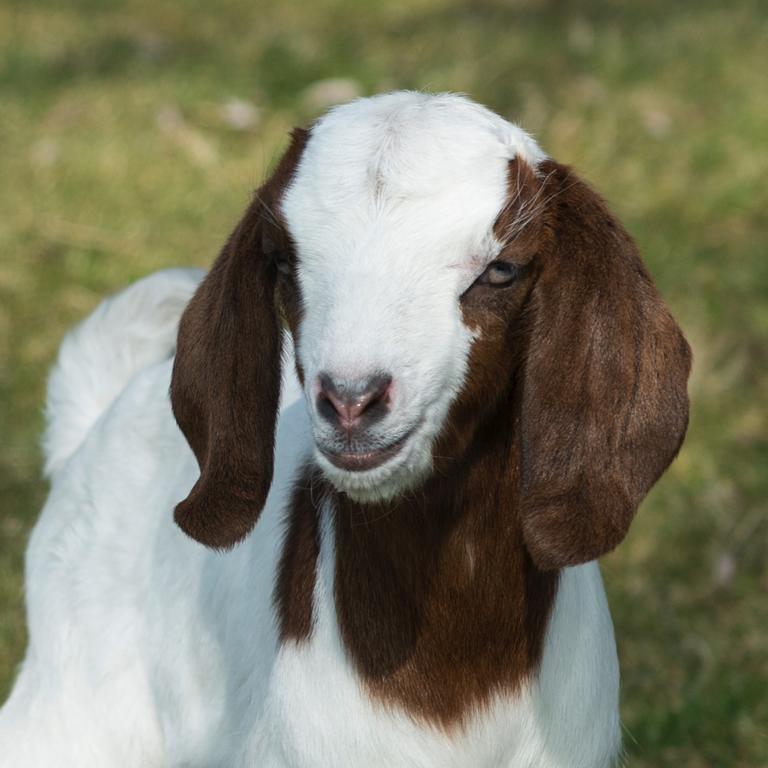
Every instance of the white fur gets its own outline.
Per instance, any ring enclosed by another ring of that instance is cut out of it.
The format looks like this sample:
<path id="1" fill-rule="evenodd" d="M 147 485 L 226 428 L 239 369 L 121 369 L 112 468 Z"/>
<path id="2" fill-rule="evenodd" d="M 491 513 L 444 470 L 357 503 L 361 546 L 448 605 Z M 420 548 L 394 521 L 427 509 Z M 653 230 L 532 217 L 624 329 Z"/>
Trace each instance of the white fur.
<path id="1" fill-rule="evenodd" d="M 201 270 L 187 269 L 169 269 L 137 282 L 132 288 L 103 303 L 84 321 L 67 335 L 60 348 L 57 362 L 49 378 L 47 404 L 47 427 L 44 439 L 46 461 L 45 470 L 49 476 L 58 471 L 135 372 L 173 354 L 179 317 L 194 292 L 203 274 Z M 114 338 L 117 329 L 121 337 Z"/>
<path id="2" fill-rule="evenodd" d="M 388 499 L 420 481 L 431 470 L 432 444 L 463 381 L 472 335 L 462 322 L 458 298 L 499 251 L 491 229 L 508 195 L 508 162 L 518 155 L 535 167 L 545 156 L 528 134 L 489 111 L 459 96 L 402 92 L 356 101 L 333 110 L 316 124 L 281 208 L 298 250 L 299 276 L 305 309 L 298 355 L 305 369 L 308 402 L 313 405 L 319 373 L 328 372 L 336 379 L 355 381 L 382 370 L 393 374 L 392 406 L 389 416 L 371 430 L 373 443 L 388 445 L 414 429 L 402 450 L 385 465 L 363 472 L 348 473 L 337 468 L 316 448 L 315 459 L 334 484 L 358 500 Z M 334 430 L 311 409 L 316 443 L 332 447 Z"/>
<path id="3" fill-rule="evenodd" d="M 500 696 L 457 733 L 445 732 L 368 699 L 340 643 L 333 596 L 334 562 L 330 511 L 324 502 L 313 633 L 307 643 L 278 646 L 271 593 L 282 533 L 282 516 L 295 472 L 312 454 L 333 482 L 362 496 L 391 496 L 428 471 L 430 446 L 464 377 L 471 340 L 455 306 L 459 294 L 494 253 L 489 228 L 504 198 L 506 160 L 518 153 L 535 163 L 543 155 L 523 132 L 460 97 L 393 94 L 336 109 L 316 126 L 282 209 L 298 246 L 306 315 L 298 353 L 307 373 L 306 399 L 293 372 L 292 349 L 288 348 L 277 434 L 274 483 L 257 528 L 243 544 L 227 555 L 209 551 L 184 536 L 172 523 L 172 509 L 196 481 L 198 465 L 172 417 L 168 395 L 175 327 L 199 275 L 181 271 L 159 273 L 106 302 L 66 340 L 50 382 L 46 464 L 53 480 L 50 496 L 30 541 L 26 565 L 29 648 L 11 697 L 0 712 L 0 768 L 233 768 L 337 768 L 341 766 L 440 768 L 608 768 L 618 751 L 618 672 L 612 628 L 598 568 L 594 562 L 562 572 L 539 674 L 513 695 Z M 398 458 L 360 480 L 332 467 L 316 450 L 316 441 L 328 438 L 314 413 L 312 381 L 321 369 L 354 378 L 381 367 L 393 371 L 396 386 L 393 411 L 381 426 L 383 441 L 414 423 L 421 423 Z"/>

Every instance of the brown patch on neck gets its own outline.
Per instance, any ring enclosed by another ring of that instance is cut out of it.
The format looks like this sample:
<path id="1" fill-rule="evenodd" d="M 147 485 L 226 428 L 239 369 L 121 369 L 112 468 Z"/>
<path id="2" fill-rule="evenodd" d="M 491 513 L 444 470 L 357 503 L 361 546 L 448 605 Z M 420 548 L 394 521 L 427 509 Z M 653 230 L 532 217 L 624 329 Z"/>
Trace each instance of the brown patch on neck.
<path id="1" fill-rule="evenodd" d="M 273 597 L 279 624 L 279 635 L 281 642 L 292 641 L 298 642 L 307 638 L 311 632 L 313 621 L 313 595 L 319 552 L 319 513 L 315 504 L 315 491 L 319 478 L 316 468 L 307 467 L 300 475 L 295 484 L 290 504 L 287 511 L 285 523 L 286 527 L 281 558 L 278 567 Z"/>
<path id="2" fill-rule="evenodd" d="M 405 708 L 413 715 L 446 728 L 460 723 L 475 709 L 488 704 L 495 693 L 515 691 L 538 667 L 558 576 L 537 571 L 526 551 L 517 510 L 518 475 L 509 468 L 518 465 L 517 450 L 510 432 L 489 421 L 478 429 L 467 455 L 444 476 L 436 474 L 420 492 L 387 505 L 359 505 L 340 495 L 335 514 L 336 558 L 336 607 L 342 641 L 370 693 L 377 699 Z"/>
<path id="3" fill-rule="evenodd" d="M 444 476 L 438 473 L 423 488 L 389 504 L 361 505 L 332 490 L 325 481 L 315 478 L 311 495 L 307 472 L 297 485 L 289 514 L 289 526 L 277 582 L 276 599 L 282 641 L 309 639 L 312 625 L 312 593 L 317 569 L 319 512 L 313 501 L 328 494 L 332 502 L 335 543 L 335 603 L 341 639 L 350 659 L 373 699 L 405 709 L 414 716 L 444 728 L 459 725 L 475 710 L 488 704 L 496 693 L 514 693 L 538 668 L 557 583 L 557 574 L 538 571 L 525 550 L 517 508 L 518 486 L 518 450 L 510 432 L 490 419 L 480 426 L 466 455 Z"/>

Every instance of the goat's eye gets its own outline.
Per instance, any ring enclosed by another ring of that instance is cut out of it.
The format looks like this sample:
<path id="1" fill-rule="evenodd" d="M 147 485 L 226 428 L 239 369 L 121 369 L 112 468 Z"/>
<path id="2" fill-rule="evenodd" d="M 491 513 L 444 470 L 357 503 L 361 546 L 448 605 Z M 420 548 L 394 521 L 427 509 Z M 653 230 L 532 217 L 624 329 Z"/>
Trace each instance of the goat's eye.
<path id="1" fill-rule="evenodd" d="M 277 253 L 274 257 L 277 270 L 283 275 L 288 277 L 292 276 L 292 271 L 290 262 L 286 254 L 281 253 Z"/>
<path id="2" fill-rule="evenodd" d="M 262 234 L 262 253 L 272 259 L 278 271 L 285 276 L 291 276 L 292 272 L 289 256 L 285 251 L 281 249 L 276 240 L 268 233 Z"/>
<path id="3" fill-rule="evenodd" d="M 503 261 L 497 260 L 490 263 L 478 279 L 477 282 L 482 284 L 496 286 L 504 286 L 510 284 L 518 277 L 519 269 L 513 264 Z"/>
<path id="4" fill-rule="evenodd" d="M 270 234 L 263 232 L 262 235 L 261 249 L 263 254 L 268 256 L 272 256 L 277 253 L 278 249 L 276 241 Z"/>

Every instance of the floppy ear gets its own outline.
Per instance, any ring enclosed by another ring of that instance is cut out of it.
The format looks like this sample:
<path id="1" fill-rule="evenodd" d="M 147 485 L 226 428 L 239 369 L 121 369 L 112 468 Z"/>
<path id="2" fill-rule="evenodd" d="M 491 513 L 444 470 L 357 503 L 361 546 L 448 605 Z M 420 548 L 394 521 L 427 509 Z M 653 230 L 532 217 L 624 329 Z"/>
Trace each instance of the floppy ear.
<path id="1" fill-rule="evenodd" d="M 530 297 L 531 327 L 522 382 L 522 522 L 525 542 L 536 565 L 546 571 L 589 561 L 613 549 L 624 537 L 640 502 L 676 455 L 684 437 L 688 420 L 687 380 L 691 362 L 690 348 L 643 266 L 635 244 L 598 195 L 564 167 L 548 160 L 539 169 L 545 174 L 554 245 L 551 251 L 541 255 L 541 272 Z"/>
<path id="2" fill-rule="evenodd" d="M 176 506 L 174 518 L 180 527 L 195 540 L 214 548 L 229 548 L 246 536 L 254 526 L 266 500 L 273 473 L 274 434 L 281 382 L 280 368 L 282 328 L 275 305 L 276 264 L 264 250 L 264 229 L 275 224 L 274 217 L 282 191 L 292 174 L 306 140 L 307 132 L 298 130 L 293 133 L 293 141 L 272 177 L 258 192 L 182 316 L 171 383 L 171 400 L 174 415 L 200 465 L 200 476 L 186 499 Z"/>

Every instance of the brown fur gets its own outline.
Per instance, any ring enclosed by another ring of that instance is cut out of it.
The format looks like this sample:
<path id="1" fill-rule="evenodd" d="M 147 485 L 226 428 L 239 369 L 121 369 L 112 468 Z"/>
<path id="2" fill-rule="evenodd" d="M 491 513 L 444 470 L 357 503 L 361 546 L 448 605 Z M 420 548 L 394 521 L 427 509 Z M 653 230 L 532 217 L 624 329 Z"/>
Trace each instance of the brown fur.
<path id="1" fill-rule="evenodd" d="M 321 481 L 317 471 L 312 467 L 306 467 L 295 483 L 292 498 L 287 510 L 285 523 L 286 527 L 282 552 L 275 584 L 274 599 L 279 625 L 280 638 L 282 642 L 303 640 L 310 634 L 313 620 L 313 605 L 312 598 L 316 575 L 317 560 L 319 553 L 319 521 L 316 506 L 316 493 Z"/>
<path id="2" fill-rule="evenodd" d="M 259 190 L 184 313 L 181 320 L 171 386 L 172 410 L 200 465 L 201 475 L 187 498 L 177 505 L 174 519 L 188 535 L 215 549 L 233 546 L 251 531 L 262 509 L 272 480 L 275 425 L 280 386 L 281 329 L 275 305 L 277 274 L 275 262 L 263 252 L 268 239 L 285 237 L 276 217 L 281 193 L 293 174 L 307 139 L 307 131 L 295 130 L 292 143 L 269 181 Z"/>
<path id="3" fill-rule="evenodd" d="M 302 641 L 312 634 L 312 598 L 319 550 L 316 499 L 328 497 L 333 516 L 336 554 L 335 601 L 342 642 L 372 697 L 448 728 L 500 691 L 514 691 L 538 666 L 561 567 L 595 559 L 622 540 L 640 501 L 676 454 L 686 430 L 690 350 L 643 267 L 633 242 L 596 193 L 564 167 L 548 160 L 535 172 L 520 160 L 509 167 L 510 197 L 494 228 L 504 246 L 499 257 L 518 266 L 519 279 L 505 288 L 476 283 L 460 298 L 464 322 L 481 333 L 471 349 L 468 379 L 434 448 L 434 473 L 422 487 L 388 504 L 361 505 L 336 492 L 309 467 L 297 484 L 288 513 L 288 527 L 274 594 L 282 640 Z M 277 384 L 267 367 L 277 370 L 276 316 L 269 301 L 276 278 L 263 267 L 244 270 L 242 241 L 255 226 L 241 224 L 184 317 L 173 387 L 174 410 L 203 468 L 201 480 L 176 513 L 182 527 L 204 542 L 223 547 L 241 538 L 252 527 L 269 486 Z M 283 311 L 295 336 L 301 331 L 298 291 L 289 278 L 279 287 Z M 300 150 L 296 143 L 276 176 L 284 182 Z M 246 310 L 239 291 L 261 298 Z M 265 189 L 281 188 L 271 180 Z"/>
<path id="4" fill-rule="evenodd" d="M 540 270 L 526 310 L 529 329 L 521 392 L 521 503 L 525 543 L 540 568 L 552 569 L 591 560 L 613 549 L 625 536 L 639 503 L 679 451 L 688 424 L 688 400 L 686 386 L 691 364 L 690 349 L 643 266 L 635 244 L 598 195 L 568 169 L 551 161 L 542 165 L 552 212 L 546 224 L 554 228 L 553 246 L 539 253 Z"/>
<path id="5" fill-rule="evenodd" d="M 337 500 L 335 516 L 336 546 L 336 607 L 342 640 L 369 691 L 376 698 L 403 707 L 416 716 L 447 727 L 460 722 L 477 707 L 486 704 L 496 691 L 514 691 L 539 664 L 547 622 L 556 590 L 557 573 L 540 573 L 525 550 L 517 512 L 518 474 L 508 471 L 517 461 L 515 441 L 510 433 L 497 429 L 492 418 L 479 425 L 470 448 L 445 477 L 436 473 L 419 492 L 387 505 L 358 506 L 343 496 Z"/>

